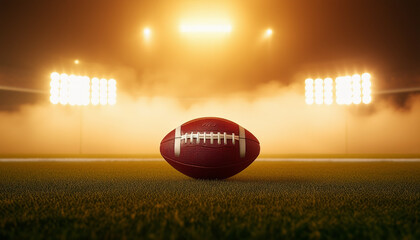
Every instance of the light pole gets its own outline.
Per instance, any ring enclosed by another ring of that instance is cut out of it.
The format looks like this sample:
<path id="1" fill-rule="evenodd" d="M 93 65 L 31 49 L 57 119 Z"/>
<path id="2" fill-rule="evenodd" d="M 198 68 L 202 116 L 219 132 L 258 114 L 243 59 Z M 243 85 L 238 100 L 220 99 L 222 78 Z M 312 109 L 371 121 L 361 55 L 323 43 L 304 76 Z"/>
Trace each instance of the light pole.
<path id="1" fill-rule="evenodd" d="M 333 104 L 333 97 L 335 97 L 336 103 L 340 105 L 362 104 L 369 104 L 372 100 L 371 93 L 372 95 L 371 86 L 371 75 L 368 73 L 363 73 L 362 75 L 356 74 L 352 76 L 340 76 L 335 79 L 335 96 L 334 94 L 333 80 L 330 78 L 323 79 L 319 78 L 315 79 L 309 78 L 305 80 L 305 102 L 309 105 L 314 105 L 312 104 L 320 105 L 324 104 L 329 105 Z M 345 153 L 348 154 L 348 113 L 346 108 L 345 115 L 345 134 L 344 138 L 345 146 Z"/>
<path id="2" fill-rule="evenodd" d="M 89 104 L 96 105 L 116 105 L 116 82 L 113 78 L 108 80 L 103 78 L 101 79 L 95 77 L 91 79 L 86 76 L 69 75 L 64 73 L 60 74 L 54 71 L 50 76 L 51 79 L 50 84 L 50 102 L 53 104 L 57 104 L 74 106 L 78 106 L 80 111 L 79 116 L 80 120 L 79 125 L 79 154 L 82 154 L 83 114 L 82 106 L 88 106 Z"/>

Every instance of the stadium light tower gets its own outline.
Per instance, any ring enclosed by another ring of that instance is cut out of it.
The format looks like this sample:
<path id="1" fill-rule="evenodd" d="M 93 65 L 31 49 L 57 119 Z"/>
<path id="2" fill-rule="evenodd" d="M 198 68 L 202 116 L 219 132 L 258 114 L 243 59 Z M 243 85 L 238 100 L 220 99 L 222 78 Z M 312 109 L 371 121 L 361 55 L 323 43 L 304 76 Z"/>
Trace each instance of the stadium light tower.
<path id="1" fill-rule="evenodd" d="M 349 105 L 353 104 L 357 105 L 362 103 L 367 104 L 371 103 L 372 99 L 371 94 L 372 94 L 371 87 L 371 76 L 368 72 L 361 75 L 357 74 L 350 76 L 340 76 L 335 79 L 335 99 L 337 104 L 342 105 Z M 326 78 L 324 79 L 318 78 L 314 80 L 311 78 L 305 79 L 305 102 L 309 105 L 315 104 L 320 105 L 324 104 L 329 105 L 333 104 L 334 91 L 332 78 Z M 348 117 L 346 111 L 345 124 L 345 152 L 348 153 Z"/>
<path id="2" fill-rule="evenodd" d="M 51 79 L 50 84 L 50 101 L 52 104 L 56 104 L 76 106 L 86 106 L 90 104 L 95 105 L 116 105 L 116 81 L 113 79 L 100 79 L 95 77 L 90 80 L 90 78 L 86 76 L 69 75 L 65 73 L 60 74 L 54 71 L 50 76 Z M 79 141 L 79 154 L 82 154 L 82 131 L 83 119 L 82 108 L 80 108 Z"/>

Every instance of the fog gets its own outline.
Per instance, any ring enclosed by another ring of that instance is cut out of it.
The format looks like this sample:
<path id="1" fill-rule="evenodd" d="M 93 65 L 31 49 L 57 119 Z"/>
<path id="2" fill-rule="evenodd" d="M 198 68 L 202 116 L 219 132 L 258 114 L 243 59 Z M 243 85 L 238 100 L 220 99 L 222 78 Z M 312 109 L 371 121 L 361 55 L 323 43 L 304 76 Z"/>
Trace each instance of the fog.
<path id="1" fill-rule="evenodd" d="M 126 91 L 119 91 L 117 106 L 97 106 L 77 107 L 53 105 L 45 101 L 38 104 L 22 106 L 19 111 L 7 112 L 0 112 L 0 154 L 77 154 L 81 143 L 82 154 L 159 154 L 159 145 L 162 138 L 170 131 L 179 125 L 194 118 L 210 116 L 226 118 L 241 125 L 253 133 L 260 141 L 262 155 L 277 154 L 346 153 L 346 121 L 347 129 L 348 153 L 420 153 L 420 95 L 409 97 L 410 110 L 399 110 L 385 99 L 374 96 L 372 105 L 344 106 L 334 104 L 330 106 L 306 105 L 304 99 L 303 85 L 299 82 L 285 87 L 275 81 L 257 85 L 253 91 L 248 91 L 211 95 L 192 94 L 193 98 L 174 94 L 157 94 L 159 89 L 163 92 L 183 92 L 182 88 L 170 84 L 166 87 L 157 85 L 143 86 L 143 90 L 151 89 L 152 94 L 141 96 L 130 94 Z"/>

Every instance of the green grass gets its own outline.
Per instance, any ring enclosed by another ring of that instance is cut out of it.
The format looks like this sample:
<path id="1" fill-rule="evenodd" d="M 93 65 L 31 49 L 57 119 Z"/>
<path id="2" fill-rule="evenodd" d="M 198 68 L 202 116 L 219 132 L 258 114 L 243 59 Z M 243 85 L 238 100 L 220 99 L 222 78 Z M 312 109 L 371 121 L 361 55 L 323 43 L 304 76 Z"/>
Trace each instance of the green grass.
<path id="1" fill-rule="evenodd" d="M 83 238 L 116 239 L 275 239 L 420 239 L 420 162 L 406 163 L 380 162 L 360 163 L 292 162 L 256 162 L 243 172 L 232 178 L 224 181 L 190 180 L 174 170 L 165 162 L 92 162 L 86 163 L 62 162 L 4 163 L 0 164 L 0 239 L 79 239 Z"/>

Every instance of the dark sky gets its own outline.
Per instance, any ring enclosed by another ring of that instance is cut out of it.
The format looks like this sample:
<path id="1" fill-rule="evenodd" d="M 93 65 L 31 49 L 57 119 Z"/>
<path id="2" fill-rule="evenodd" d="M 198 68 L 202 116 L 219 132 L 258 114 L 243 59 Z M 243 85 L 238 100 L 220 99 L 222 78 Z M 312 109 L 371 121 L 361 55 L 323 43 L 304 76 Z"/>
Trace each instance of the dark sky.
<path id="1" fill-rule="evenodd" d="M 49 73 L 53 71 L 81 73 L 91 76 L 101 70 L 104 77 L 117 76 L 121 90 L 139 95 L 136 90 L 150 80 L 145 77 L 162 72 L 180 72 L 192 78 L 198 86 L 201 81 L 209 81 L 219 92 L 252 91 L 256 85 L 275 80 L 285 85 L 309 77 L 325 77 L 369 71 L 374 74 L 379 89 L 420 87 L 420 17 L 419 10 L 414 1 L 265 1 L 160 1 L 78 1 L 74 0 L 38 1 L 0 0 L 0 85 L 48 90 Z M 233 24 L 233 31 L 227 40 L 214 39 L 206 45 L 197 45 L 179 36 L 178 25 L 181 18 L 186 16 L 195 9 L 222 12 L 229 16 Z M 0 91 L 0 111 L 14 111 L 21 105 L 44 101 L 45 97 L 34 94 Z M 145 46 L 142 41 L 141 33 L 144 26 L 150 26 L 153 31 L 152 46 Z M 267 26 L 273 28 L 275 34 L 269 43 L 262 43 L 258 37 Z M 121 74 L 121 69 L 129 70 L 131 76 L 126 79 Z M 397 103 L 403 104 L 406 94 L 395 97 Z M 180 81 L 187 91 L 193 83 Z M 74 66 L 73 59 L 81 59 L 82 65 Z"/>

